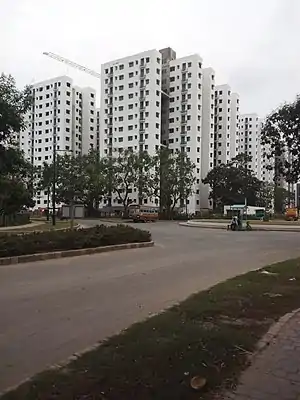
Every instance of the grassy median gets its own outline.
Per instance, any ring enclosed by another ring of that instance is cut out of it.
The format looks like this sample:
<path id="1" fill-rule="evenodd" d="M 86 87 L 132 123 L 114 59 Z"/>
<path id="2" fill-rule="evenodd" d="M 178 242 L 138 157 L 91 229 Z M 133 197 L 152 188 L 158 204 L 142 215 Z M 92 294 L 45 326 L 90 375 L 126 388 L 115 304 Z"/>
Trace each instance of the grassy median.
<path id="1" fill-rule="evenodd" d="M 107 400 L 154 400 L 213 399 L 214 394 L 234 385 L 239 374 L 247 365 L 247 355 L 255 350 L 255 346 L 260 337 L 265 333 L 273 322 L 286 313 L 300 307 L 300 259 L 294 259 L 267 267 L 262 270 L 248 273 L 217 285 L 210 289 L 193 295 L 183 302 L 143 322 L 135 324 L 125 331 L 103 342 L 96 350 L 86 353 L 66 366 L 59 369 L 45 371 L 13 391 L 4 395 L 3 400 L 38 400 L 58 399 L 69 400 L 73 399 L 90 400 L 94 399 Z M 190 381 L 195 375 L 208 379 L 203 389 L 195 390 L 191 388 Z"/>
<path id="2" fill-rule="evenodd" d="M 151 241 L 151 235 L 149 232 L 131 227 L 126 225 L 115 225 L 111 226 L 99 225 L 94 227 L 74 230 L 67 230 L 69 229 L 31 232 L 23 233 L 19 235 L 12 234 L 0 235 L 0 258 L 48 252 L 92 248 L 121 244 L 147 242 Z"/>

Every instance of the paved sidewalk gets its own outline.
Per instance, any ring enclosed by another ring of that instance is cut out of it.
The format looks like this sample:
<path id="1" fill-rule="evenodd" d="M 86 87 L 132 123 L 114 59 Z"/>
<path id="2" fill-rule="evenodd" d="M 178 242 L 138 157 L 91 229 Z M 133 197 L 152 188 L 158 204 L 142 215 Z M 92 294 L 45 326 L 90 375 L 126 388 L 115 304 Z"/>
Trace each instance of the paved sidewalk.
<path id="1" fill-rule="evenodd" d="M 298 311 L 280 330 L 277 337 L 273 339 L 269 346 L 255 357 L 251 365 L 242 375 L 235 394 L 229 395 L 228 399 L 243 400 L 300 400 L 300 312 Z"/>
<path id="2" fill-rule="evenodd" d="M 253 231 L 270 231 L 293 232 L 300 232 L 300 225 L 293 224 L 289 225 L 285 224 L 284 225 L 266 224 L 251 224 L 251 221 L 249 221 Z M 179 223 L 179 225 L 191 227 L 196 228 L 200 228 L 221 229 L 226 230 L 229 223 L 229 222 L 224 223 L 220 222 L 206 222 L 190 220 L 191 221 L 183 222 Z"/>

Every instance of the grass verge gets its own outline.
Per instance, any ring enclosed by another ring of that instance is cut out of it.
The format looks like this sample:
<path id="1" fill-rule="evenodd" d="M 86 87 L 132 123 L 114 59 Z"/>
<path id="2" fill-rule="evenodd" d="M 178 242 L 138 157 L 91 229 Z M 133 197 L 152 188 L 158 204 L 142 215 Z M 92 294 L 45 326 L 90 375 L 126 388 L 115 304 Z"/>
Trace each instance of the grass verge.
<path id="1" fill-rule="evenodd" d="M 217 285 L 209 290 L 198 293 L 160 314 L 132 326 L 125 331 L 103 342 L 98 348 L 83 355 L 60 369 L 50 370 L 41 373 L 15 390 L 4 395 L 2 400 L 46 400 L 50 399 L 69 400 L 73 399 L 90 400 L 94 399 L 107 400 L 154 400 L 213 399 L 216 393 L 233 386 L 239 374 L 247 364 L 247 354 L 254 351 L 256 342 L 267 331 L 271 324 L 284 314 L 300 307 L 300 259 L 294 259 L 264 268 L 269 274 L 258 271 L 248 273 Z M 190 388 L 190 378 L 198 375 L 207 378 L 207 385 L 199 392 Z"/>
<path id="2" fill-rule="evenodd" d="M 33 224 L 32 226 L 28 226 L 22 227 L 16 229 L 8 230 L 0 230 L 0 235 L 11 234 L 17 234 L 35 232 L 40 232 L 56 230 L 63 229 L 69 229 L 70 227 L 70 221 L 57 221 L 55 226 L 53 226 L 51 222 L 44 222 L 38 225 Z M 32 222 L 36 222 L 38 221 L 34 221 Z"/>

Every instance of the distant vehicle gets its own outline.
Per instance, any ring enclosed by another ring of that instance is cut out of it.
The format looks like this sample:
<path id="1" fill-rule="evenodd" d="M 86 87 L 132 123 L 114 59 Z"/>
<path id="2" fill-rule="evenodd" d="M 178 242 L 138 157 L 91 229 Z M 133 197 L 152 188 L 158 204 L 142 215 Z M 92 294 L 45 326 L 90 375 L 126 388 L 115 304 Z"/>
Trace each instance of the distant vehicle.
<path id="1" fill-rule="evenodd" d="M 298 209 L 295 207 L 290 207 L 286 209 L 285 214 L 285 219 L 288 221 L 297 221 L 299 217 L 298 213 Z"/>
<path id="2" fill-rule="evenodd" d="M 154 207 L 143 205 L 133 205 L 129 206 L 129 218 L 133 220 L 133 222 L 154 222 L 158 220 L 159 215 L 159 211 L 158 207 Z"/>

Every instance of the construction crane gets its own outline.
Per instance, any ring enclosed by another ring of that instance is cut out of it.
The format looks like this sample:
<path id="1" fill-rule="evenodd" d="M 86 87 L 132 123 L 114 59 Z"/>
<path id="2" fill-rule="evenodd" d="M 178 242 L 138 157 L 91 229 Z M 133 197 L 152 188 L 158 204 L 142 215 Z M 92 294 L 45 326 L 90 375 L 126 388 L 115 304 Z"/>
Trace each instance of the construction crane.
<path id="1" fill-rule="evenodd" d="M 72 67 L 82 71 L 99 79 L 101 78 L 101 77 L 100 73 L 99 73 L 81 65 L 65 58 L 54 53 L 50 52 L 43 52 L 43 55 L 45 55 L 60 62 L 64 63 Z"/>

